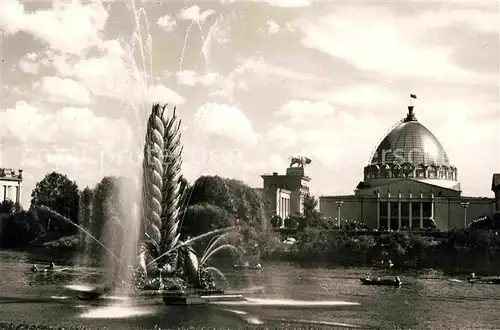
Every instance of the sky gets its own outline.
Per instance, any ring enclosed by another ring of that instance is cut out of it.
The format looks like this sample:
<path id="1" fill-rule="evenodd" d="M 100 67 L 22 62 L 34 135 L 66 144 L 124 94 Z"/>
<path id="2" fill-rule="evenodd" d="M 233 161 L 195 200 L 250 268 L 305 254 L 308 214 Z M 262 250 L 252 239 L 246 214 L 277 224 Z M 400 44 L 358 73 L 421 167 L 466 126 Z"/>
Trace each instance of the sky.
<path id="1" fill-rule="evenodd" d="M 0 125 L 2 140 L 0 167 L 24 169 L 23 204 L 29 205 L 31 190 L 45 174 L 54 170 L 66 174 L 81 187 L 94 185 L 107 175 L 134 175 L 141 161 L 146 122 L 153 102 L 168 103 L 182 120 L 184 152 L 183 174 L 192 182 L 201 175 L 217 175 L 240 179 L 254 187 L 262 186 L 261 173 L 285 172 L 290 156 L 302 155 L 313 159 L 306 169 L 313 195 L 351 194 L 362 177 L 363 170 L 375 148 L 392 126 L 406 115 L 410 92 L 419 98 L 414 102 L 416 118 L 433 133 L 445 148 L 452 164 L 456 166 L 464 195 L 492 197 L 490 189 L 492 173 L 500 171 L 499 46 L 500 12 L 498 2 L 372 1 L 311 2 L 307 0 L 241 1 L 142 1 L 85 2 L 53 1 L 24 2 L 5 0 L 0 3 L 1 51 Z"/>

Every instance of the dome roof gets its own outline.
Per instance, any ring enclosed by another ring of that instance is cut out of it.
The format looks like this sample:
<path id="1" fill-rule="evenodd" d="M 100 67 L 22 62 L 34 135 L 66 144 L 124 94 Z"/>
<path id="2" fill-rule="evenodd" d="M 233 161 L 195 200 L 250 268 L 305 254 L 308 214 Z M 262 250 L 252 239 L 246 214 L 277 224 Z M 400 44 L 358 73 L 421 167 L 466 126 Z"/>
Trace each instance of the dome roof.
<path id="1" fill-rule="evenodd" d="M 382 141 L 376 149 L 371 160 L 371 164 L 382 165 L 387 165 L 408 163 L 416 165 L 419 164 L 443 166 L 450 166 L 449 159 L 442 145 L 432 133 L 424 126 L 418 122 L 413 113 L 413 107 L 410 105 L 407 117 L 393 128 Z"/>

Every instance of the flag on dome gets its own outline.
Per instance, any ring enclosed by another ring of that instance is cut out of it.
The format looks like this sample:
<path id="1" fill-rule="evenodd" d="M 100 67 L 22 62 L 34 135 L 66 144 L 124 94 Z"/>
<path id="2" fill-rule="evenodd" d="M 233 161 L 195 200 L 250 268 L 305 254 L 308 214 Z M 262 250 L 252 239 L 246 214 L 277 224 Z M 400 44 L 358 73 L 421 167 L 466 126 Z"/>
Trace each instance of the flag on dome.
<path id="1" fill-rule="evenodd" d="M 418 99 L 416 98 L 418 97 L 414 94 L 410 94 L 410 98 Z"/>

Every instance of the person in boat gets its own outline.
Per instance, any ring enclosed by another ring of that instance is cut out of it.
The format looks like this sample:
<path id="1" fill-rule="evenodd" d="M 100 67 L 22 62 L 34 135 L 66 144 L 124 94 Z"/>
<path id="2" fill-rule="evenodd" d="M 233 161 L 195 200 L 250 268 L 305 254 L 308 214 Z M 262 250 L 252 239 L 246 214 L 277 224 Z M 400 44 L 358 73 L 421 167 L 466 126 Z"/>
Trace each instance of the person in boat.
<path id="1" fill-rule="evenodd" d="M 35 264 L 33 264 L 31 268 L 31 271 L 34 272 L 38 272 L 38 270 L 39 270 L 37 265 Z"/>
<path id="2" fill-rule="evenodd" d="M 55 269 L 55 265 L 54 262 L 49 263 L 51 264 L 45 269 L 50 270 L 54 270 Z"/>
<path id="3" fill-rule="evenodd" d="M 259 263 L 254 267 L 257 269 L 261 269 L 262 267 L 260 263 Z"/>
<path id="4" fill-rule="evenodd" d="M 388 260 L 386 264 L 383 259 L 380 263 L 381 266 L 383 266 L 387 265 L 388 268 L 392 268 L 394 265 L 391 260 Z"/>
<path id="5" fill-rule="evenodd" d="M 472 281 L 472 280 L 476 279 L 476 276 L 474 272 L 472 272 L 467 279 L 468 281 Z"/>
<path id="6" fill-rule="evenodd" d="M 371 278 L 370 277 L 370 273 L 366 273 L 368 274 L 365 274 L 365 278 L 366 280 L 370 280 Z"/>
<path id="7" fill-rule="evenodd" d="M 396 275 L 395 280 L 398 284 L 401 284 L 401 281 L 398 275 L 397 277 Z"/>
<path id="8" fill-rule="evenodd" d="M 381 279 L 379 275 L 377 278 L 377 281 L 380 281 Z"/>

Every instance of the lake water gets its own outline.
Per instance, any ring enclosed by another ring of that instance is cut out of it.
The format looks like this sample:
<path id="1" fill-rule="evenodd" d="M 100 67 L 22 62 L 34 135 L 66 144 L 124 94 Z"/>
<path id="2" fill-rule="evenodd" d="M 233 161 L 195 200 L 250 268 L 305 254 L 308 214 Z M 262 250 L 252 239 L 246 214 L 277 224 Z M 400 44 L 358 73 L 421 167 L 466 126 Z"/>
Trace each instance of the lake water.
<path id="1" fill-rule="evenodd" d="M 500 299 L 500 285 L 473 285 L 450 278 L 425 278 L 400 275 L 404 285 L 400 288 L 368 286 L 360 285 L 359 278 L 366 273 L 367 269 L 317 268 L 304 268 L 294 264 L 282 263 L 264 264 L 262 270 L 236 271 L 228 268 L 226 272 L 231 288 L 250 291 L 245 296 L 253 299 L 253 304 L 226 306 L 215 305 L 185 308 L 163 306 L 158 299 L 138 300 L 131 303 L 109 300 L 105 303 L 89 303 L 75 299 L 73 294 L 64 288 L 64 284 L 75 284 L 88 270 L 72 267 L 66 272 L 43 275 L 30 273 L 31 264 L 48 262 L 52 257 L 24 252 L 0 251 L 0 320 L 70 326 L 79 325 L 108 329 L 165 328 L 193 328 L 234 329 L 239 327 L 300 328 L 330 328 L 397 329 L 500 329 L 499 303 Z M 346 301 L 360 304 L 346 307 L 329 306 L 336 301 Z M 56 263 L 72 265 L 72 261 L 62 256 Z"/>

